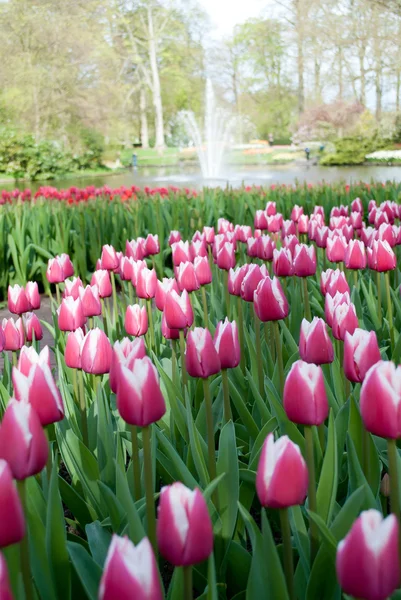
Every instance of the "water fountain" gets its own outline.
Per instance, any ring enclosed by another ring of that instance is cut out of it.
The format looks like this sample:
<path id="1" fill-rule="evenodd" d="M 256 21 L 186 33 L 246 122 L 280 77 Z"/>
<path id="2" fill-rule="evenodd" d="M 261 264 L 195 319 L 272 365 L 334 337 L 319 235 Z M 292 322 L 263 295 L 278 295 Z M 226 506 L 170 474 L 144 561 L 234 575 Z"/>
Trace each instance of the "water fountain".
<path id="1" fill-rule="evenodd" d="M 223 162 L 223 157 L 226 146 L 233 131 L 236 119 L 228 115 L 226 111 L 218 107 L 211 80 L 206 79 L 204 130 L 203 133 L 195 118 L 193 112 L 189 111 L 183 111 L 182 114 L 188 135 L 190 136 L 195 146 L 203 178 L 208 179 L 215 179 L 221 177 L 221 170 Z"/>

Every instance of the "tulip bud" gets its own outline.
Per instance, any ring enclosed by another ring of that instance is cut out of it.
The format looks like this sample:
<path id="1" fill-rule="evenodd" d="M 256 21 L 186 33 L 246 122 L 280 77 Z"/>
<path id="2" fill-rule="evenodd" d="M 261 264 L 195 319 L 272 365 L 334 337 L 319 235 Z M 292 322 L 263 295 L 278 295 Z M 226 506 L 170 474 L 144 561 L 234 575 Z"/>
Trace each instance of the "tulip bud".
<path id="1" fill-rule="evenodd" d="M 337 306 L 344 303 L 346 304 L 350 304 L 350 296 L 348 292 L 340 293 L 342 292 L 335 292 L 337 293 L 333 296 L 327 293 L 325 297 L 325 316 L 327 324 L 332 328 L 333 322 L 334 312 Z"/>
<path id="2" fill-rule="evenodd" d="M 326 419 L 328 415 L 329 409 L 325 387 L 323 372 L 320 366 L 299 360 L 292 364 L 290 371 L 287 376 L 284 387 L 283 400 L 283 405 L 288 418 L 295 423 L 309 426 L 322 424 Z"/>
<path id="3" fill-rule="evenodd" d="M 159 379 L 156 368 L 148 357 L 135 360 L 131 369 L 124 365 L 120 365 L 119 378 L 117 392 L 117 408 L 123 420 L 130 425 L 145 427 L 161 419 L 166 411 L 165 401 L 160 388 Z"/>
<path id="4" fill-rule="evenodd" d="M 219 322 L 217 325 L 214 337 L 214 343 L 216 351 L 219 357 L 222 369 L 234 368 L 237 367 L 240 362 L 240 357 L 241 353 L 238 334 L 237 324 L 235 321 L 229 322 L 227 316 L 224 322 Z"/>
<path id="5" fill-rule="evenodd" d="M 136 290 L 138 297 L 144 299 L 149 299 L 154 298 L 156 291 L 156 287 L 157 277 L 155 269 L 149 269 L 145 267 L 139 270 L 138 274 Z"/>
<path id="6" fill-rule="evenodd" d="M 240 296 L 241 294 L 241 288 L 243 280 L 245 277 L 250 265 L 246 264 L 241 267 L 237 267 L 236 269 L 230 269 L 228 276 L 228 290 L 231 295 Z"/>
<path id="7" fill-rule="evenodd" d="M 213 529 L 206 502 L 201 492 L 198 488 L 191 490 L 180 482 L 176 482 L 161 489 L 158 511 L 157 528 L 157 535 L 158 545 L 161 553 L 173 566 L 189 566 L 206 560 L 213 550 Z"/>
<path id="8" fill-rule="evenodd" d="M 346 332 L 344 342 L 344 372 L 347 378 L 353 382 L 362 382 L 369 369 L 375 364 L 381 360 L 381 356 L 375 331 L 369 331 L 357 328 L 352 335 Z"/>
<path id="9" fill-rule="evenodd" d="M 221 370 L 221 366 L 219 356 L 213 343 L 212 337 L 208 329 L 198 327 L 188 332 L 185 359 L 186 370 L 191 377 L 207 378 Z"/>
<path id="10" fill-rule="evenodd" d="M 82 303 L 79 298 L 75 300 L 70 296 L 63 299 L 61 304 L 57 311 L 58 317 L 58 324 L 60 331 L 74 331 L 83 326 L 86 322 L 86 318 L 83 313 Z"/>
<path id="11" fill-rule="evenodd" d="M 308 363 L 312 363 L 317 365 L 331 363 L 334 359 L 334 351 L 332 342 L 327 332 L 326 325 L 322 318 L 314 317 L 311 323 L 303 318 L 301 325 L 299 345 L 299 352 L 302 360 Z"/>
<path id="12" fill-rule="evenodd" d="M 114 534 L 107 555 L 99 589 L 99 600 L 128 600 L 132 599 L 143 600 L 163 600 L 163 595 L 161 589 L 156 561 L 148 538 L 143 538 L 136 546 L 126 537 L 120 537 Z"/>
<path id="13" fill-rule="evenodd" d="M 171 329 L 184 329 L 192 325 L 194 318 L 193 312 L 188 293 L 185 289 L 182 293 L 181 296 L 173 290 L 171 292 L 167 292 L 166 295 L 164 313 L 167 327 Z"/>
<path id="14" fill-rule="evenodd" d="M 241 286 L 241 295 L 242 299 L 248 302 L 253 302 L 254 293 L 260 281 L 262 281 L 268 274 L 265 268 L 261 267 L 256 264 L 251 264 L 247 270 L 245 277 L 243 279 Z"/>
<path id="15" fill-rule="evenodd" d="M 159 242 L 158 235 L 148 234 L 148 235 L 145 241 L 145 251 L 147 256 L 151 256 L 159 254 L 160 250 L 160 244 Z"/>
<path id="16" fill-rule="evenodd" d="M 67 279 L 64 281 L 65 287 L 63 296 L 66 297 L 71 296 L 75 300 L 79 297 L 79 293 L 81 288 L 83 288 L 83 284 L 80 278 L 78 277 L 71 279 Z"/>
<path id="17" fill-rule="evenodd" d="M 123 364 L 131 369 L 134 362 L 137 358 L 144 358 L 146 355 L 146 347 L 143 338 L 137 338 L 132 341 L 125 337 L 122 341 L 116 341 L 112 350 L 112 357 L 109 375 L 109 384 L 113 393 L 117 393 L 120 366 Z"/>
<path id="18" fill-rule="evenodd" d="M 293 271 L 293 266 L 292 255 L 290 250 L 286 248 L 282 248 L 279 250 L 275 249 L 273 253 L 273 271 L 276 276 L 286 277 L 292 275 Z"/>
<path id="19" fill-rule="evenodd" d="M 108 373 L 110 369 L 112 354 L 110 342 L 104 332 L 98 328 L 95 328 L 87 333 L 82 343 L 81 356 L 81 364 L 83 371 L 97 375 Z"/>
<path id="20" fill-rule="evenodd" d="M 146 334 L 148 329 L 148 320 L 147 311 L 145 306 L 142 307 L 138 304 L 128 306 L 126 310 L 125 321 L 125 326 L 126 332 L 130 335 L 137 337 L 141 336 Z"/>
<path id="21" fill-rule="evenodd" d="M 32 405 L 24 400 L 18 401 L 15 399 L 11 399 L 8 404 L 3 417 L 0 427 L 0 458 L 6 459 L 16 480 L 23 480 L 40 472 L 46 464 L 48 455 L 48 443 L 38 416 Z"/>
<path id="22" fill-rule="evenodd" d="M 189 293 L 199 289 L 200 285 L 196 276 L 195 268 L 193 262 L 181 262 L 179 266 L 176 269 L 176 277 L 178 285 L 180 291 L 187 290 Z"/>
<path id="23" fill-rule="evenodd" d="M 332 332 L 334 337 L 339 340 L 344 340 L 346 332 L 353 334 L 355 330 L 359 325 L 356 313 L 354 303 L 347 304 L 343 303 L 335 307 L 333 315 Z"/>
<path id="24" fill-rule="evenodd" d="M 217 266 L 221 269 L 229 271 L 230 269 L 235 267 L 236 260 L 235 257 L 235 252 L 233 243 L 225 242 L 224 244 L 218 252 L 216 260 Z"/>
<path id="25" fill-rule="evenodd" d="M 25 287 L 25 293 L 32 310 L 36 310 L 40 308 L 41 302 L 37 282 L 28 281 Z"/>
<path id="26" fill-rule="evenodd" d="M 91 286 L 97 285 L 99 296 L 101 298 L 111 297 L 112 293 L 112 288 L 110 276 L 109 271 L 103 269 L 99 269 L 94 272 L 91 279 Z"/>
<path id="27" fill-rule="evenodd" d="M 361 513 L 354 523 L 346 537 L 337 546 L 336 569 L 339 582 L 345 593 L 356 598 L 363 598 L 367 600 L 385 600 L 399 587 L 400 581 L 399 551 L 398 547 L 399 527 L 396 517 L 392 514 L 385 518 L 374 508 Z"/>
<path id="28" fill-rule="evenodd" d="M 307 495 L 308 483 L 308 470 L 299 448 L 286 436 L 282 436 L 275 443 L 274 436 L 271 432 L 267 437 L 263 445 L 259 461 L 256 478 L 256 490 L 261 504 L 266 507 L 273 508 L 285 508 L 303 503 Z"/>
<path id="29" fill-rule="evenodd" d="M 63 282 L 67 276 L 64 272 L 62 260 L 58 257 L 52 258 L 54 259 L 49 259 L 46 274 L 47 280 L 48 278 L 49 283 L 53 283 L 55 284 Z"/>
<path id="30" fill-rule="evenodd" d="M 70 368 L 81 369 L 81 353 L 84 337 L 83 329 L 79 328 L 74 331 L 69 333 L 67 338 L 65 350 L 65 356 L 64 354 L 66 365 Z"/>
<path id="31" fill-rule="evenodd" d="M 289 315 L 289 306 L 279 281 L 275 276 L 272 280 L 266 276 L 258 285 L 254 293 L 254 308 L 259 319 L 264 322 L 269 321 L 274 321 L 283 319 Z"/>
<path id="32" fill-rule="evenodd" d="M 365 269 L 367 260 L 366 256 L 366 252 L 364 244 L 359 240 L 350 240 L 347 248 L 345 253 L 344 262 L 345 266 L 349 269 Z"/>
<path id="33" fill-rule="evenodd" d="M 296 246 L 293 260 L 293 274 L 299 277 L 306 277 L 315 274 L 316 270 L 316 254 L 314 246 L 308 246 L 304 244 L 299 244 L 301 245 Z"/>
<path id="34" fill-rule="evenodd" d="M 198 281 L 201 286 L 209 284 L 212 282 L 212 274 L 209 263 L 208 258 L 206 257 L 197 256 L 194 260 L 195 275 Z"/>
<path id="35" fill-rule="evenodd" d="M 24 334 L 22 321 L 19 317 L 15 323 L 13 318 L 8 319 L 4 318 L 2 322 L 2 328 L 3 336 L 0 341 L 0 345 L 3 345 L 3 349 L 7 351 L 14 351 L 18 350 L 23 346 L 24 342 Z"/>
<path id="36" fill-rule="evenodd" d="M 23 316 L 23 324 L 26 335 L 26 341 L 32 342 L 33 338 L 33 334 L 35 336 L 35 340 L 40 341 L 43 337 L 43 333 L 41 324 L 38 318 L 35 313 L 29 312 Z"/>
<path id="37" fill-rule="evenodd" d="M 3 548 L 21 541 L 25 535 L 25 520 L 23 510 L 19 496 L 13 480 L 12 474 L 9 464 L 4 460 L 0 458 L 0 509 L 3 516 L 0 522 L 0 547 Z M 4 565 L 0 564 L 0 598 L 3 600 L 3 596 L 1 582 L 2 568 Z M 2 562 L 4 559 L 0 554 Z M 8 597 L 12 600 L 12 595 Z"/>
<path id="38" fill-rule="evenodd" d="M 20 315 L 31 310 L 31 306 L 25 292 L 24 288 L 16 284 L 17 285 L 12 286 L 8 285 L 8 310 L 12 313 Z"/>

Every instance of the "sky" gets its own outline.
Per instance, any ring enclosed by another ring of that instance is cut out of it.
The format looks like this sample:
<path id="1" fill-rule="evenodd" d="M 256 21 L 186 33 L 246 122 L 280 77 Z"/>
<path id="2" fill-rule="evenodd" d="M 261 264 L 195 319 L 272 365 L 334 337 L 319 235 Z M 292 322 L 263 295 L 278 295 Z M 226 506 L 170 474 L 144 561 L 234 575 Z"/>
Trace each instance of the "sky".
<path id="1" fill-rule="evenodd" d="M 213 37 L 222 37 L 230 35 L 235 25 L 244 21 L 247 19 L 259 16 L 262 11 L 266 6 L 266 0 L 200 0 L 200 4 L 204 7 L 209 14 L 211 19 L 212 25 L 214 29 L 212 33 Z"/>

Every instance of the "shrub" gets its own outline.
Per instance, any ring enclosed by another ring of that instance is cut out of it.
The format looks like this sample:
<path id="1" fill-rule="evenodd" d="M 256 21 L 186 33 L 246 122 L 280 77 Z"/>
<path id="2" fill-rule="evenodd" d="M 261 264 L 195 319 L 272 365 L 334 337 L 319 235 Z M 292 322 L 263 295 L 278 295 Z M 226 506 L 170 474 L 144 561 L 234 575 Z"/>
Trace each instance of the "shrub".
<path id="1" fill-rule="evenodd" d="M 337 139 L 334 143 L 336 149 L 335 153 L 330 153 L 326 155 L 321 159 L 320 164 L 325 165 L 351 165 L 362 164 L 365 160 L 366 155 L 375 150 L 384 148 L 388 146 L 389 142 L 377 136 L 369 137 L 356 136 L 354 137 L 346 137 Z"/>

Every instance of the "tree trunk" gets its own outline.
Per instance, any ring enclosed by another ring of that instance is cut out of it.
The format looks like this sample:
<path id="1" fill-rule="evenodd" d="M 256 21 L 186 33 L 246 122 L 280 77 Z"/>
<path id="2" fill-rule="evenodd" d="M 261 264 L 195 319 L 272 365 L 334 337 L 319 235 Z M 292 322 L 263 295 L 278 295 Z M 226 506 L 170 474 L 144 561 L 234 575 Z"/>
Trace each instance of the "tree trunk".
<path id="1" fill-rule="evenodd" d="M 299 114 L 303 113 L 305 106 L 304 74 L 304 50 L 303 46 L 304 42 L 303 21 L 303 18 L 301 6 L 301 0 L 296 0 L 296 20 L 297 42 L 297 59 L 298 81 L 298 110 Z"/>
<path id="2" fill-rule="evenodd" d="M 148 18 L 149 42 L 149 55 L 152 75 L 153 93 L 153 101 L 155 112 L 155 145 L 158 150 L 163 150 L 165 146 L 164 133 L 164 127 L 163 110 L 161 94 L 161 89 L 157 58 L 156 43 L 153 24 L 153 19 L 151 7 L 148 6 L 147 14 Z"/>
<path id="3" fill-rule="evenodd" d="M 141 142 L 142 148 L 147 149 L 149 148 L 149 136 L 147 116 L 147 108 L 146 95 L 145 91 L 142 86 L 140 89 L 140 111 L 141 133 Z"/>

